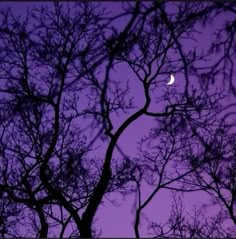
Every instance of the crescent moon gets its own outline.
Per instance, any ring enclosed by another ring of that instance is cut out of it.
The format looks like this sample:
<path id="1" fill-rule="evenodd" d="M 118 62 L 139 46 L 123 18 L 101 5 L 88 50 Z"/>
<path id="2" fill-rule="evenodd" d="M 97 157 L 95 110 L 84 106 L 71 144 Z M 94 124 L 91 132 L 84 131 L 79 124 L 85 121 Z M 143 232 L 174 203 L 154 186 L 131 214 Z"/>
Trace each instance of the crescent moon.
<path id="1" fill-rule="evenodd" d="M 174 75 L 171 74 L 170 77 L 170 79 L 168 83 L 167 84 L 167 85 L 171 85 L 175 82 L 175 78 Z"/>

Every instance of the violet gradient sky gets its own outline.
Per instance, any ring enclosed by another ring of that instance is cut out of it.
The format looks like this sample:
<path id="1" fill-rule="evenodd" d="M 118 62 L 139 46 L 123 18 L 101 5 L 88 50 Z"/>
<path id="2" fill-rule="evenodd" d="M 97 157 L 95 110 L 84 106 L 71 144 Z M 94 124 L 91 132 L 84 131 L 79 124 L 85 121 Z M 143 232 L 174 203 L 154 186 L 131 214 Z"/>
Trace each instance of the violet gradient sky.
<path id="1" fill-rule="evenodd" d="M 124 198 L 117 194 L 113 194 L 112 198 L 117 200 L 120 206 L 116 207 L 113 205 L 106 199 L 104 205 L 100 206 L 99 210 L 96 217 L 96 224 L 97 228 L 102 228 L 102 237 L 134 237 L 133 225 L 134 219 L 134 211 L 133 206 L 135 198 L 133 194 Z M 147 233 L 146 226 L 147 228 L 146 217 L 150 220 L 161 222 L 165 222 L 169 214 L 171 207 L 171 196 L 169 191 L 163 189 L 156 197 L 148 207 L 144 210 L 143 219 L 141 222 L 142 227 L 141 234 L 144 237 L 151 236 Z M 147 118 L 143 117 L 128 128 L 126 132 L 122 136 L 119 143 L 123 150 L 126 154 L 135 156 L 137 146 L 137 142 L 140 138 L 142 136 L 148 132 L 147 129 L 150 128 L 153 122 Z M 212 32 L 217 28 L 218 28 L 225 16 L 222 16 L 214 18 L 210 27 L 204 29 L 199 27 L 200 32 L 197 36 L 198 42 L 190 41 L 184 42 L 185 46 L 190 48 L 196 46 L 200 49 L 207 49 L 208 43 L 212 36 Z M 136 81 L 132 80 L 134 76 L 125 66 L 123 69 L 119 69 L 118 73 L 112 77 L 119 79 L 124 77 L 130 79 L 132 91 L 135 98 L 135 102 L 138 104 L 142 104 L 142 96 L 139 83 Z M 184 195 L 184 205 L 187 211 L 191 211 L 194 205 L 200 206 L 204 203 L 209 202 L 210 199 L 208 195 L 204 193 L 189 193 Z M 14 12 L 22 16 L 24 16 L 27 7 L 46 5 L 52 5 L 48 2 L 41 3 L 39 2 L 0 2 L 0 8 L 11 7 Z M 120 11 L 122 2 L 102 2 L 101 4 L 113 11 Z M 215 206 L 210 206 L 205 209 L 205 213 L 209 213 L 211 215 L 217 214 L 219 208 Z M 176 77 L 175 87 L 180 90 L 184 87 L 181 83 L 181 72 Z M 149 192 L 151 188 L 147 187 L 143 187 L 143 196 Z M 126 18 L 116 23 L 118 27 L 122 26 L 126 21 Z M 123 118 L 118 118 L 115 125 L 119 125 Z M 102 155 L 105 153 L 101 150 L 98 153 Z M 193 81 L 197 79 L 190 79 Z"/>

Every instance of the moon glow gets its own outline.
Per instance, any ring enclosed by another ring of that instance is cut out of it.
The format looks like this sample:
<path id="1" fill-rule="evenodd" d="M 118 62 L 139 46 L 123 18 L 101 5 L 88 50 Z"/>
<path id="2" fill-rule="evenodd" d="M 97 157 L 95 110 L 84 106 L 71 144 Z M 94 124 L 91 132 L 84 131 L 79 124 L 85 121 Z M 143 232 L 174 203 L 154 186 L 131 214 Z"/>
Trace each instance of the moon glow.
<path id="1" fill-rule="evenodd" d="M 168 83 L 167 84 L 167 85 L 171 85 L 175 82 L 175 78 L 174 75 L 171 74 L 170 77 L 170 79 Z"/>

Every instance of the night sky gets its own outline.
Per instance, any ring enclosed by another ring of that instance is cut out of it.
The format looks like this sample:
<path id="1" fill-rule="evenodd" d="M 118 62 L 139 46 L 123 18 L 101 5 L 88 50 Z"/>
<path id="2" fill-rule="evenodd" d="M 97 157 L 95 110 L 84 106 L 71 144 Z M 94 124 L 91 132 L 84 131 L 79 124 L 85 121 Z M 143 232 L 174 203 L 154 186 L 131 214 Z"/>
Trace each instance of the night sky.
<path id="1" fill-rule="evenodd" d="M 126 33 L 125 28 L 131 24 L 133 15 L 127 13 L 135 7 L 135 2 L 111 2 L 91 3 L 97 6 L 96 13 L 105 8 L 107 13 L 90 28 L 88 35 L 76 43 L 74 59 L 80 59 L 77 54 L 86 44 L 90 47 L 86 64 L 88 68 L 103 55 L 104 59 L 95 70 L 90 70 L 82 77 L 77 80 L 83 60 L 72 60 L 68 65 L 64 88 L 61 97 L 59 135 L 44 173 L 50 175 L 53 187 L 66 194 L 68 189 L 67 199 L 82 195 L 85 185 L 89 188 L 88 199 L 75 200 L 71 205 L 79 207 L 78 212 L 81 219 L 95 187 L 100 179 L 104 161 L 108 154 L 111 143 L 128 118 L 144 107 L 146 111 L 164 115 L 158 117 L 144 112 L 129 124 L 122 132 L 116 141 L 112 154 L 111 167 L 113 176 L 108 187 L 93 219 L 94 236 L 107 237 L 137 237 L 134 228 L 138 204 L 142 205 L 152 194 L 158 186 L 163 185 L 143 208 L 140 215 L 139 230 L 139 237 L 152 237 L 158 235 L 149 227 L 155 223 L 161 224 L 167 233 L 169 227 L 167 223 L 170 218 L 174 219 L 173 211 L 176 207 L 174 200 L 182 199 L 185 220 L 190 223 L 197 210 L 200 223 L 204 223 L 203 216 L 222 225 L 222 229 L 209 237 L 236 235 L 236 150 L 234 125 L 235 121 L 235 92 L 236 4 L 225 3 L 226 7 L 207 1 L 203 3 L 167 1 L 148 14 L 144 22 L 141 13 L 147 11 L 155 3 L 150 1 L 141 4 L 140 13 Z M 29 106 L 17 109 L 17 102 L 30 93 L 17 93 L 26 89 L 13 75 L 26 73 L 17 65 L 17 61 L 13 64 L 12 75 L 5 75 L 10 68 L 10 61 L 22 55 L 11 56 L 12 42 L 3 36 L 6 34 L 1 14 L 0 35 L 0 87 L 1 116 L 0 131 L 2 136 L 0 143 L 1 156 L 0 189 L 9 199 L 14 193 L 20 197 L 28 197 L 26 192 L 10 189 L 6 191 L 6 181 L 23 188 L 24 169 L 20 156 L 11 148 L 16 146 L 29 154 L 23 160 L 28 166 L 36 160 L 39 168 L 31 172 L 36 179 L 29 182 L 32 189 L 42 182 L 42 190 L 35 196 L 40 198 L 51 193 L 39 175 L 47 151 L 53 141 L 55 116 L 50 103 L 42 103 L 26 98 Z M 56 32 L 48 42 L 48 49 L 42 44 L 44 38 L 32 32 L 32 39 L 36 44 L 27 49 L 31 55 L 27 58 L 30 64 L 28 78 L 31 94 L 43 99 L 56 101 L 59 94 L 57 88 L 65 75 L 53 67 L 60 61 L 59 68 L 64 64 L 64 58 L 60 58 L 61 48 L 52 49 L 53 41 L 67 41 Z M 15 202 L 11 205 L 19 205 L 26 218 L 14 216 L 2 220 L 16 220 L 15 225 L 7 226 L 12 236 L 23 236 L 40 237 L 40 219 L 36 216 L 35 228 L 30 220 L 35 214 L 36 203 L 31 209 L 28 203 L 23 211 L 23 204 Z M 47 6 L 49 11 L 55 11 L 53 3 L 45 2 L 0 2 L 0 9 L 5 11 L 9 6 L 14 14 L 20 16 L 20 23 L 26 16 L 26 10 L 34 7 L 39 10 L 43 6 Z M 53 200 L 58 203 L 43 206 L 43 210 L 58 218 L 62 210 L 60 200 L 52 193 Z M 60 165 L 66 165 L 72 157 L 68 152 L 73 152 L 76 157 L 82 152 L 82 165 L 77 163 L 78 158 L 72 162 L 73 176 L 63 168 L 61 173 Z M 53 226 L 53 219 L 46 215 L 49 224 L 48 237 L 60 237 L 60 226 Z M 67 11 L 67 6 L 72 7 L 70 18 L 75 17 L 81 6 L 72 2 L 63 3 L 62 11 Z M 42 159 L 37 162 L 37 149 L 30 135 L 35 135 L 36 140 L 42 133 L 41 149 Z M 72 219 L 63 236 L 80 235 Z M 37 126 L 34 108 L 38 111 L 42 108 L 42 122 Z M 23 119 L 31 119 L 31 127 L 39 127 L 37 132 L 29 129 Z M 127 49 L 118 43 L 116 52 L 113 47 L 120 39 L 126 41 Z M 222 197 L 212 188 L 217 183 L 225 201 L 221 201 Z M 4 176 L 5 161 L 9 159 L 7 180 Z M 42 35 L 46 36 L 46 27 L 42 25 L 35 32 L 39 33 L 41 27 Z M 171 74 L 175 76 L 174 85 L 167 85 Z M 107 19 L 125 12 L 128 14 L 115 18 L 110 23 Z M 79 188 L 72 193 L 68 180 Z M 27 30 L 34 29 L 34 21 L 32 16 Z M 195 160 L 199 164 L 197 173 L 193 169 Z M 146 80 L 149 88 L 147 97 L 144 89 Z M 151 102 L 146 109 L 144 105 L 149 97 Z M 50 20 L 46 21 L 42 20 L 50 29 Z M 231 214 L 226 206 L 228 202 L 231 206 Z M 83 21 L 83 14 L 75 21 Z M 223 219 L 216 219 L 221 211 Z M 104 24 L 104 29 L 99 29 L 99 24 Z M 66 28 L 68 32 L 71 26 L 69 22 Z M 202 237 L 206 237 L 205 232 L 202 228 Z M 185 177 L 174 179 L 186 173 Z M 176 25 L 168 25 L 168 20 Z M 122 180 L 130 180 L 122 185 Z M 169 232 L 168 236 L 178 236 Z M 109 40 L 114 45 L 108 46 Z M 82 150 L 88 150 L 84 155 Z"/>

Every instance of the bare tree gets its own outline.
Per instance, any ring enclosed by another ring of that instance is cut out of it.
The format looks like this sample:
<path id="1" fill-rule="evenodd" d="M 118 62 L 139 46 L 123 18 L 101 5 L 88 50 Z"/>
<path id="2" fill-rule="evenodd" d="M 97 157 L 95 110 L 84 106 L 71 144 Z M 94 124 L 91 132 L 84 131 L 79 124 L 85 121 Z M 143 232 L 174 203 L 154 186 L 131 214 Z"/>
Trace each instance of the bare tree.
<path id="1" fill-rule="evenodd" d="M 129 162 L 128 157 L 121 165 L 113 164 L 114 174 L 104 181 L 104 176 L 99 176 L 106 173 L 106 167 L 103 171 L 103 161 L 86 155 L 93 149 L 93 142 L 97 140 L 106 128 L 103 121 L 97 120 L 96 103 L 88 96 L 94 89 L 94 82 L 90 77 L 98 66 L 106 59 L 110 57 L 104 50 L 104 28 L 107 22 L 102 22 L 103 11 L 92 4 L 79 4 L 76 9 L 56 3 L 52 11 L 44 7 L 29 12 L 23 22 L 14 16 L 10 10 L 2 12 L 1 43 L 1 189 L 15 205 L 22 205 L 21 213 L 29 218 L 25 222 L 26 231 L 30 230 L 27 235 L 31 236 L 48 237 L 51 228 L 61 227 L 60 233 L 56 236 L 63 236 L 66 229 L 71 222 L 76 226 L 76 230 L 72 232 L 72 236 L 91 237 L 93 218 L 104 194 L 116 190 L 121 190 L 126 182 L 136 177 L 137 166 Z M 92 120 L 88 119 L 88 129 L 93 128 L 95 133 L 88 139 L 88 132 L 84 133 L 80 126 L 80 118 L 92 114 Z M 116 99 L 111 105 L 116 111 L 121 105 L 125 91 L 114 92 L 119 94 L 118 105 Z M 80 98 L 83 93 L 87 98 L 80 104 Z M 110 146 L 110 156 L 115 145 L 113 142 Z M 18 224 L 23 222 L 19 215 Z M 104 190 L 100 191 L 101 183 Z M 79 216 L 83 212 L 82 218 Z"/>
<path id="2" fill-rule="evenodd" d="M 227 2 L 223 3 L 216 1 L 212 1 L 212 8 L 209 12 L 203 23 L 207 25 L 212 23 L 208 23 L 207 19 L 216 17 L 217 16 L 227 16 L 215 32 L 210 42 L 207 56 L 207 60 L 211 59 L 210 63 L 200 66 L 192 65 L 191 69 L 193 74 L 197 75 L 200 80 L 200 84 L 205 88 L 211 89 L 209 88 L 219 87 L 223 89 L 224 93 L 228 97 L 222 103 L 224 106 L 219 109 L 215 124 L 216 127 L 211 131 L 211 137 L 201 137 L 201 140 L 205 148 L 205 151 L 201 157 L 211 161 L 193 173 L 193 177 L 188 182 L 195 188 L 200 188 L 208 193 L 212 196 L 214 203 L 218 203 L 229 216 L 235 225 L 235 151 L 234 153 L 235 136 L 234 132 L 235 122 L 234 118 L 235 112 L 235 87 L 234 83 L 235 67 L 235 54 L 234 50 L 235 46 L 235 12 L 235 2 Z"/>
<path id="3" fill-rule="evenodd" d="M 219 110 L 219 104 L 223 97 L 221 92 L 204 90 L 197 84 L 191 84 L 189 70 L 195 63 L 204 59 L 205 55 L 184 47 L 183 41 L 194 39 L 194 26 L 214 9 L 214 4 L 196 3 L 181 3 L 174 5 L 175 14 L 168 14 L 168 3 L 161 2 L 149 3 L 128 3 L 121 14 L 111 16 L 99 5 L 88 3 L 80 3 L 73 7 L 69 4 L 54 4 L 52 9 L 44 7 L 30 11 L 22 22 L 9 10 L 1 13 L 0 41 L 0 102 L 1 106 L 0 115 L 0 188 L 3 193 L 1 217 L 4 221 L 2 228 L 2 235 L 47 237 L 52 235 L 58 237 L 67 235 L 88 238 L 98 235 L 94 223 L 94 217 L 105 196 L 117 191 L 125 195 L 135 192 L 139 195 L 144 181 L 153 186 L 153 191 L 143 203 L 139 197 L 134 227 L 136 237 L 140 237 L 139 226 L 141 212 L 161 188 L 190 191 L 188 188 L 183 188 L 198 169 L 210 164 L 215 158 L 202 157 L 203 152 L 208 153 L 213 149 L 206 148 L 205 138 L 211 137 L 208 127 L 215 131 L 216 114 Z M 142 138 L 139 150 L 139 158 L 127 155 L 119 144 L 121 138 L 128 128 L 144 116 L 158 125 L 149 132 L 151 127 L 147 127 L 147 137 Z M 184 89 L 180 91 L 165 86 L 169 72 L 182 73 Z M 133 74 L 134 84 L 127 78 L 116 80 L 114 76 L 124 66 Z M 134 103 L 133 85 L 140 87 L 142 102 L 138 104 Z M 120 29 L 115 27 L 116 21 L 125 16 L 129 20 Z M 25 231 L 17 233 L 11 227 L 16 228 L 24 224 Z M 95 156 L 100 146 L 105 148 L 102 156 Z M 16 225 L 9 226 L 8 222 L 12 213 Z M 148 149 L 147 142 L 160 143 L 155 147 Z M 196 143 L 200 144 L 199 152 L 194 152 Z M 187 159 L 186 152 L 190 155 Z"/>
<path id="4" fill-rule="evenodd" d="M 73 109 L 76 105 L 79 96 L 74 93 L 78 85 L 71 82 L 72 76 L 76 75 L 79 81 L 84 58 L 88 59 L 91 65 L 96 64 L 92 57 L 99 44 L 100 29 L 95 30 L 97 19 L 101 13 L 95 13 L 95 8 L 89 4 L 80 4 L 78 10 L 74 11 L 69 6 L 64 10 L 61 5 L 55 4 L 53 12 L 43 7 L 28 13 L 23 23 L 18 20 L 10 10 L 2 13 L 1 40 L 1 180 L 1 189 L 17 204 L 23 204 L 27 208 L 22 213 L 28 213 L 29 219 L 31 214 L 35 214 L 38 218 L 33 218 L 29 228 L 35 228 L 35 233 L 40 237 L 48 237 L 49 227 L 55 224 L 56 216 L 53 207 L 58 204 L 63 206 L 60 224 L 64 221 L 65 210 L 70 214 L 69 218 L 73 218 L 75 224 L 80 225 L 80 220 L 78 211 L 86 205 L 89 196 L 96 180 L 83 165 L 82 159 L 90 149 L 85 144 L 85 137 L 80 135 L 80 129 L 74 123 Z"/>
<path id="5" fill-rule="evenodd" d="M 186 183 L 191 185 L 191 187 L 195 188 L 199 188 L 204 191 L 210 194 L 213 199 L 215 203 L 219 204 L 232 220 L 236 224 L 235 216 L 236 196 L 235 185 L 236 187 L 235 170 L 235 143 L 234 134 L 230 133 L 230 128 L 221 129 L 217 131 L 213 138 L 212 136 L 212 141 L 208 141 L 208 145 L 211 148 L 205 152 L 201 157 L 207 159 L 208 163 L 198 169 L 192 174 L 190 178 L 186 180 Z"/>
<path id="6" fill-rule="evenodd" d="M 208 12 L 203 19 L 202 24 L 205 26 L 213 25 L 212 19 L 224 17 L 223 21 L 218 23 L 217 29 L 214 31 L 212 36 L 209 40 L 209 46 L 206 59 L 209 63 L 208 64 L 194 65 L 194 63 L 191 67 L 191 71 L 192 69 L 194 75 L 197 75 L 200 80 L 201 84 L 205 87 L 213 87 L 214 85 L 218 85 L 224 86 L 226 92 L 235 97 L 235 86 L 234 82 L 235 66 L 234 62 L 235 60 L 235 53 L 234 51 L 236 43 L 235 40 L 235 35 L 236 31 L 235 26 L 236 7 L 235 2 L 227 2 L 211 1 L 211 7 Z M 234 111 L 233 107 L 235 104 L 231 100 L 229 105 L 223 109 L 232 111 L 230 113 L 226 112 L 225 118 L 234 115 Z"/>
<path id="7" fill-rule="evenodd" d="M 224 221 L 224 215 L 220 212 L 217 216 L 208 217 L 203 214 L 200 209 L 194 208 L 193 212 L 189 213 L 186 213 L 181 197 L 177 197 L 175 193 L 174 195 L 171 210 L 170 216 L 167 223 L 163 224 L 158 224 L 154 222 L 149 222 L 149 230 L 152 232 L 150 233 L 156 237 L 154 238 L 234 238 L 236 231 L 229 228 L 225 230 L 222 225 Z"/>

